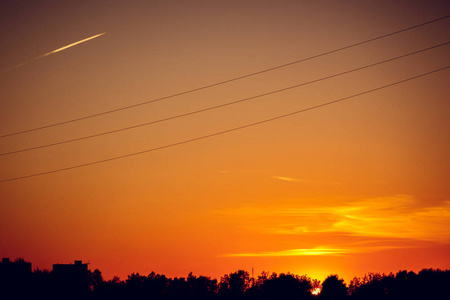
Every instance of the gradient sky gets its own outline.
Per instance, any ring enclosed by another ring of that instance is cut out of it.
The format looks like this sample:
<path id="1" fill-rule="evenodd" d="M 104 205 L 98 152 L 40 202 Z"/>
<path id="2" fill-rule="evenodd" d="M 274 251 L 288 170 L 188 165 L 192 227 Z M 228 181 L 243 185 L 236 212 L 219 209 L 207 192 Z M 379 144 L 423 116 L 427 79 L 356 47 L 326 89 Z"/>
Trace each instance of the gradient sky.
<path id="1" fill-rule="evenodd" d="M 448 133 L 450 126 L 450 74 L 447 70 L 326 107 L 216 137 L 106 163 L 30 178 L 0 183 L 0 257 L 23 257 L 36 267 L 51 269 L 53 263 L 69 263 L 78 258 L 91 263 L 90 269 L 100 268 L 107 280 L 116 274 L 123 279 L 134 271 L 145 275 L 153 271 L 172 276 L 186 276 L 190 271 L 217 278 L 238 269 L 305 274 L 321 280 L 335 272 L 347 281 L 368 272 L 395 272 L 401 269 L 450 268 L 450 141 Z M 58 1 L 4 1 L 0 5 L 0 136 L 151 100 L 248 74 L 353 44 L 450 14 L 449 1 Z M 0 180 L 74 166 L 158 147 L 237 127 L 345 97 L 450 65 L 449 45 L 364 70 L 224 108 L 122 132 L 38 150 L 0 156 Z M 143 123 L 261 94 L 345 71 L 450 41 L 450 18 L 400 34 L 281 69 L 220 86 L 99 117 L 0 139 L 0 153 L 67 140 Z"/>

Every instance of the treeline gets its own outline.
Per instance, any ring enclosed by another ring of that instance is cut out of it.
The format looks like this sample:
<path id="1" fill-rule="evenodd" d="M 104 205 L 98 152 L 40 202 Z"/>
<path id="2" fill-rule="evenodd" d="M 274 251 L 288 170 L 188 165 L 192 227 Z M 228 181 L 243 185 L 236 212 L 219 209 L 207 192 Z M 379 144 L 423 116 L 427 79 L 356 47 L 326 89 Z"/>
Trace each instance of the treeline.
<path id="1" fill-rule="evenodd" d="M 361 278 L 354 278 L 348 285 L 337 275 L 330 275 L 323 282 L 304 276 L 300 276 L 288 273 L 277 274 L 264 272 L 256 278 L 252 278 L 247 271 L 240 270 L 223 276 L 219 280 L 204 276 L 196 276 L 191 273 L 186 277 L 169 278 L 164 275 L 153 272 L 146 276 L 134 273 L 123 280 L 117 277 L 110 280 L 104 280 L 100 270 L 88 271 L 83 274 L 68 274 L 71 276 L 62 276 L 52 271 L 36 269 L 32 272 L 20 272 L 21 268 L 2 268 L 0 272 L 0 299 L 159 299 L 163 300 L 180 299 L 209 299 L 213 300 L 246 299 L 370 299 L 450 299 L 450 270 L 424 269 L 417 273 L 404 271 L 388 274 L 371 273 Z M 12 263 L 18 265 L 26 263 L 22 260 L 17 260 Z"/>

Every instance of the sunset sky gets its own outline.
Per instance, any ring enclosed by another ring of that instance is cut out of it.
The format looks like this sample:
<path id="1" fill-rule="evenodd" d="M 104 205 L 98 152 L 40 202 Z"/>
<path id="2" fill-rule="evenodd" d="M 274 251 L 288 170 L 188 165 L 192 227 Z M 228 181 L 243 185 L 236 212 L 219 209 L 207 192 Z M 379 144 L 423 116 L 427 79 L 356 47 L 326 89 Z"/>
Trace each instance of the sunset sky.
<path id="1" fill-rule="evenodd" d="M 450 269 L 450 68 L 363 95 L 269 122 L 186 143 L 191 140 L 281 116 L 377 88 L 450 66 L 450 33 L 449 1 L 357 1 L 135 1 L 39 1 L 7 0 L 0 3 L 0 212 L 0 257 L 23 257 L 35 267 L 51 269 L 53 263 L 70 263 L 76 259 L 90 262 L 90 269 L 100 269 L 106 279 L 138 272 L 145 275 L 153 271 L 170 276 L 204 275 L 216 278 L 239 269 L 275 272 L 290 272 L 323 280 L 328 275 L 337 273 L 347 281 L 370 272 L 395 272 L 401 269 L 417 271 L 423 268 Z M 227 106 L 128 130 L 32 150 L 10 153 L 156 121 L 291 87 L 435 46 L 439 47 L 361 70 Z M 384 38 L 246 78 L 127 109 L 122 108 L 196 89 L 336 50 L 439 18 L 443 19 Z M 21 132 L 98 114 L 102 115 L 38 130 Z M 73 167 L 111 159 L 115 160 L 80 167 Z M 69 170 L 27 177 L 63 169 Z"/>

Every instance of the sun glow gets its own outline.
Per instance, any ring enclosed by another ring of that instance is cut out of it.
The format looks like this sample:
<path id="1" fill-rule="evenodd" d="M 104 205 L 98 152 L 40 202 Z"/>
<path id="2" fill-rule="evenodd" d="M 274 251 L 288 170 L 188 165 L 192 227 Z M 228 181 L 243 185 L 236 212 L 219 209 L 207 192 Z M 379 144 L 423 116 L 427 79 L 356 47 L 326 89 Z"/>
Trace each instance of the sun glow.
<path id="1" fill-rule="evenodd" d="M 337 255 L 342 254 L 347 252 L 347 250 L 316 247 L 317 248 L 305 249 L 293 249 L 277 251 L 269 252 L 245 253 L 241 253 L 229 254 L 225 256 L 232 257 L 264 257 L 287 256 L 306 256 L 329 255 Z"/>
<path id="2" fill-rule="evenodd" d="M 321 290 L 320 288 L 316 288 L 314 289 L 313 289 L 311 293 L 312 295 L 316 295 L 316 296 L 320 294 Z"/>

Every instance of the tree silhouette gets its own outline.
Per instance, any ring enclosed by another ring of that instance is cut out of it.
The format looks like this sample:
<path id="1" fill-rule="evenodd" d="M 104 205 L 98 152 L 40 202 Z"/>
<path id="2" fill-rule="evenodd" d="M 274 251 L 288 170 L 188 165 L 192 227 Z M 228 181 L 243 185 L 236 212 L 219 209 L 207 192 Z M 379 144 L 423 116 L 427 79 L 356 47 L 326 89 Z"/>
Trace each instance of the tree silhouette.
<path id="1" fill-rule="evenodd" d="M 190 273 L 187 278 L 187 284 L 189 291 L 188 296 L 192 299 L 208 299 L 217 292 L 217 280 L 209 278 L 211 277 L 199 276 L 197 277 Z"/>
<path id="2" fill-rule="evenodd" d="M 326 278 L 322 284 L 322 289 L 320 294 L 320 298 L 323 299 L 345 299 L 347 296 L 347 287 L 344 282 L 344 280 L 339 278 L 338 275 L 331 275 Z"/>
<path id="3" fill-rule="evenodd" d="M 169 284 L 169 280 L 164 275 L 156 274 L 155 272 L 151 272 L 147 277 L 143 276 L 138 273 L 132 273 L 125 282 L 125 289 L 127 296 L 138 299 L 143 298 L 162 299 L 166 295 Z"/>
<path id="4" fill-rule="evenodd" d="M 405 299 L 409 300 L 422 299 L 450 299 L 450 291 L 448 287 L 450 283 L 450 271 L 446 271 L 429 269 L 422 269 L 418 274 L 404 270 L 399 272 L 395 275 L 391 273 L 388 275 L 376 273 L 370 273 L 362 278 L 354 278 L 350 284 L 349 289 L 352 299 Z"/>
<path id="5" fill-rule="evenodd" d="M 196 276 L 191 273 L 185 278 L 168 278 L 164 275 L 152 272 L 147 276 L 143 276 L 138 273 L 132 273 L 123 282 L 118 276 L 104 282 L 102 274 L 98 269 L 86 272 L 83 277 L 79 277 L 80 273 L 70 273 L 74 270 L 69 266 L 64 273 L 61 269 L 57 272 L 37 269 L 31 272 L 31 264 L 22 259 L 18 259 L 12 262 L 5 258 L 0 264 L 0 299 L 86 299 L 90 300 L 99 299 L 118 300 L 125 299 L 186 300 L 259 299 L 263 300 L 278 299 L 312 299 L 311 289 L 318 286 L 319 281 L 303 276 L 262 272 L 256 281 L 250 277 L 248 272 L 242 270 L 222 276 L 220 282 L 205 276 Z M 408 300 L 425 299 L 450 299 L 450 270 L 428 269 L 423 269 L 418 273 L 404 270 L 394 274 L 369 273 L 361 278 L 354 278 L 350 283 L 348 289 L 343 280 L 336 275 L 329 275 L 322 284 L 322 291 L 318 299 L 346 299 L 363 300 L 404 299 Z"/>
<path id="6" fill-rule="evenodd" d="M 115 276 L 110 280 L 102 283 L 100 288 L 97 286 L 94 287 L 94 291 L 97 291 L 98 295 L 98 299 L 126 299 L 126 297 L 125 282 L 121 281 L 119 277 Z"/>
<path id="7" fill-rule="evenodd" d="M 103 277 L 101 271 L 97 269 L 96 268 L 93 272 L 89 270 L 88 271 L 88 283 L 91 291 L 97 292 L 94 290 L 97 288 L 101 288 L 103 283 Z"/>
<path id="8" fill-rule="evenodd" d="M 350 282 L 349 289 L 350 294 L 352 295 L 354 299 L 365 299 L 369 300 L 374 299 L 386 299 L 388 290 L 387 289 L 388 282 L 391 277 L 386 276 L 379 273 L 369 273 L 362 278 L 364 279 L 355 278 Z"/>
<path id="9" fill-rule="evenodd" d="M 230 297 L 234 299 L 242 298 L 245 292 L 250 286 L 250 277 L 248 272 L 243 270 L 239 270 L 239 271 L 225 275 L 221 278 L 219 291 L 222 296 L 226 297 Z"/>
<path id="10" fill-rule="evenodd" d="M 308 299 L 312 298 L 310 291 L 312 287 L 311 280 L 307 277 L 281 273 L 278 277 L 274 272 L 270 278 L 265 277 L 260 277 L 260 279 L 255 287 L 256 291 L 253 292 L 253 297 L 260 299 Z"/>
<path id="11" fill-rule="evenodd" d="M 32 277 L 32 281 L 30 289 L 33 296 L 41 296 L 41 298 L 45 298 L 47 299 L 53 294 L 54 290 L 53 282 L 52 281 L 51 272 L 47 270 L 45 270 L 37 269 L 33 271 Z"/>
<path id="12" fill-rule="evenodd" d="M 450 271 L 446 271 L 430 269 L 422 269 L 417 276 L 417 280 L 420 284 L 417 289 L 417 294 L 419 297 L 433 299 L 450 299 Z"/>

